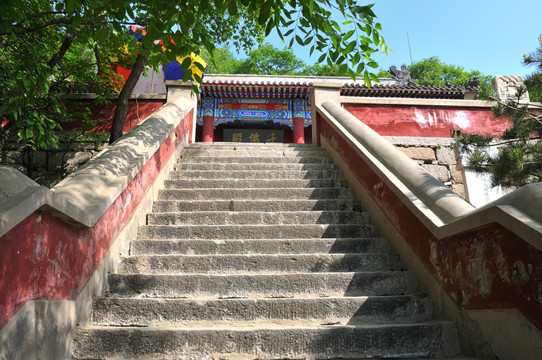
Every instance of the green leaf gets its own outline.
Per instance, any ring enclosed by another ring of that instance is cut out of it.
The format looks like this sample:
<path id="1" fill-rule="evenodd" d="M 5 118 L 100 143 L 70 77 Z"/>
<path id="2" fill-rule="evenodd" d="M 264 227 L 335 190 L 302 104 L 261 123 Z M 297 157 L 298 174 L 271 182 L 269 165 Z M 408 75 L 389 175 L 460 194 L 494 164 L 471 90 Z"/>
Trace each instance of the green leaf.
<path id="1" fill-rule="evenodd" d="M 204 70 L 205 72 L 205 67 L 202 65 L 204 64 L 202 64 L 197 61 L 195 61 L 194 64 L 199 70 L 203 72 Z"/>
<path id="2" fill-rule="evenodd" d="M 354 49 L 356 47 L 357 43 L 356 41 L 351 41 L 353 42 L 350 42 L 347 46 L 344 51 L 346 53 L 351 53 Z"/>
<path id="3" fill-rule="evenodd" d="M 262 6 L 259 13 L 258 22 L 260 25 L 264 25 L 269 19 L 271 14 L 271 9 L 273 2 L 273 0 L 267 0 Z"/>
<path id="4" fill-rule="evenodd" d="M 238 12 L 237 5 L 236 1 L 229 1 L 228 4 L 228 10 L 230 15 L 232 16 L 236 16 Z"/>
<path id="5" fill-rule="evenodd" d="M 363 75 L 364 77 L 364 83 L 369 87 L 371 86 L 371 82 L 369 73 L 366 70 Z"/>
<path id="6" fill-rule="evenodd" d="M 186 72 L 190 67 L 192 63 L 192 59 L 190 57 L 186 57 L 182 62 L 180 65 L 181 69 L 182 70 Z M 186 81 L 188 80 L 183 80 Z"/>
<path id="7" fill-rule="evenodd" d="M 343 40 L 345 43 L 355 32 L 355 30 L 351 30 L 349 31 L 344 35 Z"/>
<path id="8" fill-rule="evenodd" d="M 192 76 L 193 75 L 191 70 L 187 69 L 189 70 L 186 70 L 184 74 L 183 73 L 182 81 L 189 81 Z"/>
<path id="9" fill-rule="evenodd" d="M 325 59 L 327 55 L 326 53 L 322 54 L 318 59 L 318 63 L 322 63 Z"/>
<path id="10" fill-rule="evenodd" d="M 265 34 L 266 38 L 271 32 L 274 27 L 274 23 L 271 21 L 269 21 L 266 26 Z"/>

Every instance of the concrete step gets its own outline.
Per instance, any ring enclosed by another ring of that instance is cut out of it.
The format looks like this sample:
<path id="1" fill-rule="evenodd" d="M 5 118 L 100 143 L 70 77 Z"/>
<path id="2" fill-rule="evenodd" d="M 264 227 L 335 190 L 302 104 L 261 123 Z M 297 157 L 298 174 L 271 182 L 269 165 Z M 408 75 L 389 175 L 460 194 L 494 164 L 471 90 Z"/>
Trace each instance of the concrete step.
<path id="1" fill-rule="evenodd" d="M 223 180 L 234 179 L 337 179 L 341 180 L 343 178 L 337 170 L 326 170 L 322 171 L 314 170 L 289 170 L 285 171 L 263 170 L 245 170 L 231 171 L 227 172 L 218 170 L 184 170 L 182 171 L 173 171 L 169 174 L 171 179 L 219 179 Z"/>
<path id="2" fill-rule="evenodd" d="M 360 212 L 348 211 L 302 211 L 292 212 L 288 211 L 274 212 L 269 212 L 243 211 L 239 212 L 231 211 L 195 211 L 178 213 L 174 212 L 168 213 L 153 213 L 147 215 L 147 225 L 250 225 L 295 224 L 358 224 L 362 225 L 367 224 L 364 217 L 369 215 Z"/>
<path id="3" fill-rule="evenodd" d="M 316 358 L 320 359 L 392 357 L 400 358 L 411 357 L 436 357 L 453 356 L 459 353 L 457 334 L 452 324 L 447 322 L 429 322 L 414 324 L 370 325 L 322 326 L 299 326 L 283 327 L 268 325 L 263 325 L 251 328 L 243 327 L 191 327 L 187 328 L 165 327 L 156 328 L 91 326 L 78 328 L 75 335 L 73 355 L 75 359 L 91 358 L 139 358 L 143 356 L 162 359 L 201 358 L 240 357 L 249 358 Z"/>
<path id="4" fill-rule="evenodd" d="M 228 142 L 221 142 L 211 143 L 197 142 L 190 145 L 190 148 L 203 148 L 226 149 L 239 149 L 243 148 L 256 149 L 282 148 L 301 149 L 322 149 L 311 144 L 280 143 L 250 143 Z"/>
<path id="5" fill-rule="evenodd" d="M 429 320 L 432 315 L 432 301 L 427 297 L 418 298 L 411 295 L 393 296 L 316 298 L 280 299 L 168 299 L 120 298 L 100 297 L 93 300 L 92 324 L 97 325 L 128 326 L 161 326 L 172 322 L 179 326 L 190 326 L 190 322 L 213 322 L 213 326 L 235 321 L 243 323 L 259 321 L 265 323 L 270 321 L 283 323 L 287 325 L 301 321 L 315 325 L 333 324 L 340 325 L 391 323 L 410 323 Z"/>
<path id="6" fill-rule="evenodd" d="M 218 154 L 215 156 L 194 156 L 186 157 L 180 156 L 177 164 L 210 163 L 239 164 L 237 163 L 250 164 L 264 163 L 283 164 L 325 164 L 332 163 L 332 160 L 328 157 L 319 156 L 315 157 L 300 155 L 294 157 L 292 156 L 277 156 L 273 157 L 267 156 L 264 157 L 260 156 L 252 156 L 248 157 L 246 156 L 241 158 L 237 156 L 222 156 Z"/>
<path id="7" fill-rule="evenodd" d="M 186 200 L 220 200 L 243 199 L 249 200 L 254 199 L 312 199 L 345 198 L 350 197 L 350 190 L 343 188 L 257 188 L 235 189 L 219 189 L 209 188 L 207 189 L 165 189 L 160 191 L 159 196 L 159 200 L 179 199 Z"/>
<path id="8" fill-rule="evenodd" d="M 302 238 L 337 238 L 370 237 L 377 235 L 376 230 L 372 225 L 346 224 L 299 224 L 295 225 L 184 225 L 180 226 L 174 225 L 148 225 L 139 227 L 139 239 L 213 239 L 217 240 L 232 239 L 279 239 Z"/>
<path id="9" fill-rule="evenodd" d="M 166 212 L 205 211 L 307 211 L 340 210 L 345 211 L 354 209 L 354 201 L 350 199 L 304 199 L 244 200 L 170 200 L 158 200 L 153 203 L 153 213 Z"/>
<path id="10" fill-rule="evenodd" d="M 202 188 L 287 188 L 321 188 L 346 187 L 346 182 L 340 180 L 330 179 L 317 179 L 313 180 L 309 179 L 276 179 L 272 180 L 264 179 L 193 179 L 177 179 L 175 180 L 166 180 L 164 184 L 164 189 L 179 189 Z"/>
<path id="11" fill-rule="evenodd" d="M 131 255 L 145 254 L 149 255 L 156 254 L 187 254 L 191 255 L 220 254 L 291 254 L 322 253 L 387 253 L 389 249 L 388 241 L 381 238 L 360 238 L 340 239 L 331 238 L 327 239 L 271 239 L 209 240 L 132 240 L 130 251 Z"/>
<path id="12" fill-rule="evenodd" d="M 181 171 L 186 170 L 223 170 L 227 171 L 250 170 L 268 170 L 273 171 L 296 170 L 333 170 L 334 168 L 333 163 L 314 163 L 310 164 L 288 163 L 285 164 L 281 163 L 269 163 L 264 160 L 260 163 L 246 163 L 242 162 L 238 163 L 207 163 L 201 162 L 193 163 L 181 162 L 175 166 L 175 170 Z"/>
<path id="13" fill-rule="evenodd" d="M 226 274 L 264 272 L 281 272 L 285 273 L 304 272 L 344 272 L 367 271 L 391 271 L 390 260 L 388 254 L 368 253 L 360 253 L 358 254 L 251 254 L 235 255 L 231 254 L 209 255 L 142 255 L 123 257 L 119 265 L 118 273 L 147 274 L 218 273 Z"/>
<path id="14" fill-rule="evenodd" d="M 202 156 L 215 156 L 236 157 L 240 158 L 247 157 L 295 157 L 299 156 L 310 157 L 328 157 L 326 152 L 318 148 L 278 148 L 262 149 L 240 148 L 236 150 L 227 149 L 199 148 L 188 147 L 182 150 L 181 155 L 183 159 L 188 158 Z"/>
<path id="15" fill-rule="evenodd" d="M 378 272 L 284 273 L 224 274 L 180 274 L 170 275 L 148 274 L 108 274 L 108 295 L 122 297 L 168 297 L 172 298 L 195 297 L 234 298 L 262 297 L 273 298 L 306 297 L 373 296 L 414 294 L 417 284 L 413 273 L 400 271 L 382 271 Z"/>

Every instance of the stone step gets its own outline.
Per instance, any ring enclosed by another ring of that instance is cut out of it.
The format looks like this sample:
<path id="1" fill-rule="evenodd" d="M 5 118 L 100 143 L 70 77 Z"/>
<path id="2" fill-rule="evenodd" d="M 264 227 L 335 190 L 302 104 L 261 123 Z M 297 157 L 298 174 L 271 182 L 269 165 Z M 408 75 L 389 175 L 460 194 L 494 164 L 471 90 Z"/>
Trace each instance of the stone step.
<path id="1" fill-rule="evenodd" d="M 368 224 L 365 220 L 365 214 L 360 212 L 348 211 L 303 211 L 291 212 L 287 211 L 273 212 L 258 212 L 254 211 L 250 212 L 244 211 L 239 212 L 231 211 L 196 211 L 179 213 L 174 212 L 168 213 L 152 213 L 147 215 L 147 225 L 240 225 L 303 224 Z"/>
<path id="2" fill-rule="evenodd" d="M 339 238 L 368 237 L 377 236 L 376 230 L 372 225 L 346 224 L 299 224 L 295 225 L 181 225 L 148 225 L 139 227 L 139 239 L 213 239 L 217 240 L 232 239 L 278 239 L 301 238 Z"/>
<path id="3" fill-rule="evenodd" d="M 202 148 L 225 149 L 238 149 L 242 148 L 257 149 L 281 148 L 304 149 L 322 149 L 311 144 L 280 143 L 251 143 L 229 142 L 221 142 L 211 143 L 197 142 L 190 145 L 190 148 Z"/>
<path id="4" fill-rule="evenodd" d="M 260 163 L 246 163 L 242 162 L 238 163 L 206 163 L 202 162 L 192 163 L 182 162 L 174 167 L 176 171 L 190 170 L 218 170 L 227 171 L 250 170 L 266 170 L 273 171 L 296 170 L 333 170 L 334 168 L 333 163 L 323 163 L 309 164 L 289 163 L 285 164 L 281 163 L 268 163 L 264 161 Z"/>
<path id="5" fill-rule="evenodd" d="M 379 272 L 285 273 L 223 274 L 174 274 L 170 275 L 148 274 L 120 274 L 116 273 L 108 275 L 108 295 L 122 297 L 165 297 L 174 298 L 197 297 L 234 298 L 264 297 L 271 298 L 306 297 L 373 296 L 414 294 L 417 284 L 413 273 L 404 271 L 381 271 Z"/>
<path id="6" fill-rule="evenodd" d="M 321 188 L 346 187 L 346 182 L 340 180 L 330 179 L 317 179 L 313 180 L 309 179 L 274 179 L 270 180 L 266 179 L 184 179 L 177 179 L 175 180 L 166 180 L 164 183 L 164 189 L 180 189 L 203 188 L 289 188 Z"/>
<path id="7" fill-rule="evenodd" d="M 73 355 L 75 359 L 102 358 L 139 358 L 143 357 L 164 359 L 195 358 L 248 358 L 316 358 L 320 359 L 392 357 L 400 358 L 413 357 L 439 357 L 459 355 L 459 349 L 456 329 L 450 322 L 428 322 L 415 324 L 320 326 L 298 326 L 284 327 L 269 325 L 263 325 L 252 327 L 212 327 L 191 327 L 187 328 L 165 327 L 114 327 L 90 326 L 78 328 L 74 337 Z"/>
<path id="8" fill-rule="evenodd" d="M 259 239 L 217 240 L 132 240 L 130 250 L 131 255 L 145 254 L 149 255 L 156 254 L 187 254 L 191 255 L 220 254 L 288 254 L 321 253 L 388 253 L 389 249 L 388 241 L 381 238 L 360 238 L 340 239 L 331 238 L 327 239 Z"/>
<path id="9" fill-rule="evenodd" d="M 98 297 L 93 300 L 92 324 L 97 325 L 128 326 L 159 326 L 174 322 L 178 326 L 190 326 L 190 322 L 213 322 L 215 327 L 220 322 L 231 322 L 236 321 L 244 323 L 258 321 L 265 323 L 270 321 L 291 324 L 296 321 L 310 322 L 314 325 L 332 324 L 336 325 L 378 323 L 410 323 L 418 321 L 426 321 L 431 318 L 433 305 L 429 297 L 417 297 L 410 295 L 401 295 L 397 296 L 313 298 L 281 299 L 160 299 Z"/>
<path id="10" fill-rule="evenodd" d="M 325 170 L 321 171 L 315 170 L 287 170 L 283 171 L 265 170 L 248 170 L 228 171 L 212 170 L 202 171 L 190 170 L 184 170 L 182 171 L 172 171 L 170 174 L 170 179 L 219 179 L 223 180 L 232 179 L 337 179 L 341 180 L 342 178 L 340 174 L 337 170 Z"/>
<path id="11" fill-rule="evenodd" d="M 354 207 L 354 202 L 350 199 L 301 199 L 259 200 L 234 200 L 158 200 L 153 203 L 153 213 L 164 212 L 206 211 L 300 211 L 347 210 L 352 210 Z"/>
<path id="12" fill-rule="evenodd" d="M 254 199 L 300 199 L 345 198 L 350 197 L 350 190 L 343 188 L 259 188 L 233 189 L 219 189 L 210 188 L 206 189 L 164 189 L 159 192 L 159 200 L 179 199 L 186 200 L 209 200 Z"/>
<path id="13" fill-rule="evenodd" d="M 285 164 L 325 164 L 332 163 L 332 160 L 328 157 L 319 156 L 315 157 L 300 155 L 294 157 L 292 156 L 277 156 L 273 157 L 267 156 L 263 157 L 259 156 L 244 157 L 240 158 L 237 156 L 222 156 L 218 154 L 215 156 L 194 156 L 186 157 L 180 156 L 177 164 L 208 163 L 220 163 L 231 164 L 235 163 L 252 164 L 262 163 Z"/>
<path id="14" fill-rule="evenodd" d="M 327 153 L 320 149 L 312 147 L 313 148 L 282 148 L 260 149 L 241 148 L 237 150 L 225 149 L 201 148 L 202 149 L 188 147 L 182 150 L 181 155 L 183 159 L 200 156 L 215 156 L 236 157 L 240 158 L 247 157 L 295 157 L 299 156 L 310 157 L 328 157 Z"/>
<path id="15" fill-rule="evenodd" d="M 235 254 L 205 255 L 142 255 L 123 257 L 118 268 L 117 273 L 147 274 L 220 273 L 224 274 L 266 272 L 278 272 L 289 273 L 300 272 L 304 273 L 311 272 L 339 272 L 374 271 L 391 271 L 390 260 L 388 254 L 368 253 L 360 253 L 358 254 L 247 254 L 239 255 Z"/>

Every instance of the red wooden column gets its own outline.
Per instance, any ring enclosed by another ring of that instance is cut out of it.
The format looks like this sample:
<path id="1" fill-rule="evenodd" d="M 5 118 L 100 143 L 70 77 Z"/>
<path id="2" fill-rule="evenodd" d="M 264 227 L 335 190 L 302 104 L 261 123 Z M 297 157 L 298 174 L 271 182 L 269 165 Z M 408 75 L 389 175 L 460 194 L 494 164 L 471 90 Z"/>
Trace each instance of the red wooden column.
<path id="1" fill-rule="evenodd" d="M 212 97 L 202 97 L 201 102 L 203 113 L 203 121 L 202 142 L 214 142 L 214 119 L 215 99 Z"/>
<path id="2" fill-rule="evenodd" d="M 299 144 L 305 144 L 304 127 L 304 122 L 306 115 L 307 100 L 302 98 L 296 98 L 291 100 L 291 107 L 293 122 L 293 139 L 294 143 Z"/>
<path id="3" fill-rule="evenodd" d="M 293 120 L 293 131 L 294 143 L 299 144 L 305 144 L 304 125 L 304 119 L 300 117 L 294 117 Z"/>
<path id="4" fill-rule="evenodd" d="M 214 130 L 213 117 L 211 116 L 204 116 L 203 119 L 203 124 L 202 141 L 205 142 L 213 142 L 214 140 Z"/>

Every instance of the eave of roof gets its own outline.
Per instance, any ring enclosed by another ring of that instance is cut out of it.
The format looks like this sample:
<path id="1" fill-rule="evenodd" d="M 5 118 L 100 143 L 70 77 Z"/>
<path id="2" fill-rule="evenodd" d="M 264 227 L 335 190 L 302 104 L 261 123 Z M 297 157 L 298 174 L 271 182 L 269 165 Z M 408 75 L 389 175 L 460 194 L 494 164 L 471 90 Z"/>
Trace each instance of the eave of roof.
<path id="1" fill-rule="evenodd" d="M 313 83 L 330 82 L 343 84 L 341 91 L 341 96 L 374 97 L 409 98 L 444 99 L 464 99 L 466 93 L 474 93 L 476 89 L 457 86 L 441 87 L 433 87 L 417 85 L 399 85 L 394 79 L 384 79 L 368 88 L 363 82 L 354 82 L 349 78 L 342 77 L 298 76 L 270 76 L 206 74 L 200 87 L 203 96 L 245 98 L 308 98 Z"/>

